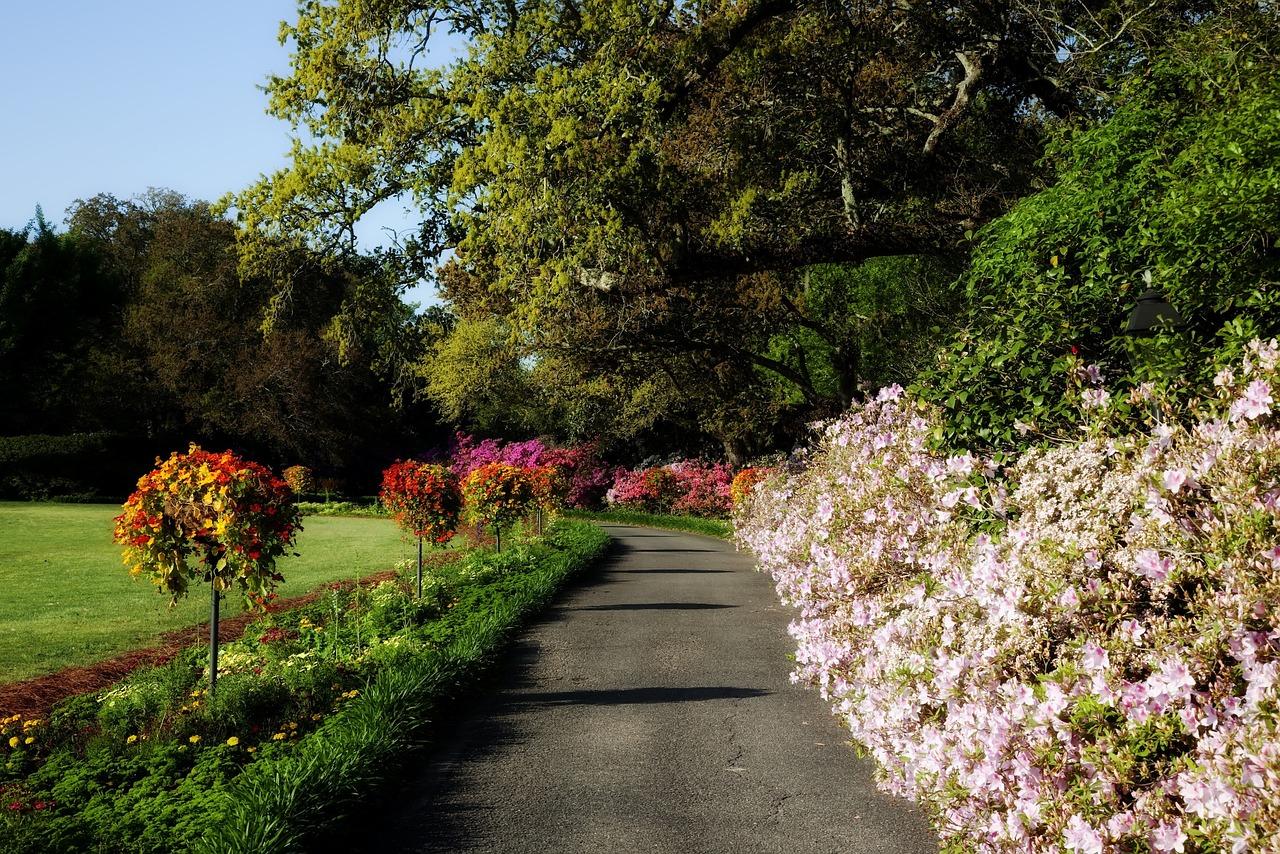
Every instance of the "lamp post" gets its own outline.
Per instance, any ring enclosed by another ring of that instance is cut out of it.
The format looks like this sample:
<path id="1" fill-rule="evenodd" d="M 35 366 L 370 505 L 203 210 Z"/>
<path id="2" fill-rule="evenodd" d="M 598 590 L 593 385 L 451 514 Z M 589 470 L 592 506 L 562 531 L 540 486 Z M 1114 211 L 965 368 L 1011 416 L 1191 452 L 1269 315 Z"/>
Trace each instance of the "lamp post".
<path id="1" fill-rule="evenodd" d="M 1159 363 L 1161 354 L 1152 340 L 1160 331 L 1173 332 L 1184 328 L 1186 324 L 1182 316 L 1159 289 L 1152 288 L 1149 273 L 1143 276 L 1147 287 L 1137 298 L 1136 303 L 1130 313 L 1124 331 L 1125 335 L 1134 340 L 1128 349 L 1135 368 L 1141 374 L 1163 376 L 1167 379 L 1173 378 L 1178 372 L 1176 365 L 1166 362 L 1162 367 Z M 1152 419 L 1159 419 L 1158 405 L 1153 398 L 1149 402 Z"/>
<path id="2" fill-rule="evenodd" d="M 1169 303 L 1160 290 L 1149 288 L 1138 296 L 1136 304 L 1130 313 L 1125 330 L 1125 334 L 1132 337 L 1151 337 L 1163 329 L 1174 330 L 1184 326 L 1185 322 L 1179 312 Z"/>

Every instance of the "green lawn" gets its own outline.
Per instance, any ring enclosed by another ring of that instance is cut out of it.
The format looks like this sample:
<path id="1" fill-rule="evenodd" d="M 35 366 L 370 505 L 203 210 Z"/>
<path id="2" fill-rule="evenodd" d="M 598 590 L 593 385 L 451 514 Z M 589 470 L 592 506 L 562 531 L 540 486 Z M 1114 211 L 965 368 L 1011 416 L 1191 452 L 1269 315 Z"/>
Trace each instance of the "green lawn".
<path id="1" fill-rule="evenodd" d="M 119 506 L 0 502 L 0 684 L 54 671 L 69 665 L 90 663 L 130 649 L 153 644 L 162 633 L 208 620 L 209 596 L 202 587 L 174 608 L 146 579 L 133 579 L 121 562 L 120 551 L 112 541 L 112 520 Z M 371 518 L 307 517 L 296 549 L 302 556 L 285 558 L 278 564 L 287 581 L 278 589 L 282 597 L 298 596 L 325 582 L 365 575 L 392 567 L 400 559 L 410 557 L 416 550 L 390 520 Z M 237 593 L 223 604 L 223 614 L 239 614 L 243 606 Z"/>

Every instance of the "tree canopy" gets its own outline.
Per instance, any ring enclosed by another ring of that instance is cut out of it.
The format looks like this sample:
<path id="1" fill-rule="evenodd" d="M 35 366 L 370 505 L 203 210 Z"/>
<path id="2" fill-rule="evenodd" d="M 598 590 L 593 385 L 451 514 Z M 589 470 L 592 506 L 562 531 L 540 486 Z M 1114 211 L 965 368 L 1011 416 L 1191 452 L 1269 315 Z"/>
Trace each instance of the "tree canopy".
<path id="1" fill-rule="evenodd" d="M 1232 10 L 1210 0 L 969 0 L 956 4 L 782 0 L 606 3 L 599 0 L 510 0 L 506 2 L 305 0 L 280 37 L 293 48 L 291 74 L 270 80 L 270 110 L 299 129 L 291 164 L 226 202 L 240 214 L 246 264 L 269 265 L 283 243 L 352 252 L 357 220 L 372 207 L 391 199 L 409 200 L 421 213 L 421 228 L 394 256 L 406 275 L 421 275 L 446 256 L 438 281 L 455 312 L 500 320 L 514 344 L 589 377 L 607 376 L 615 402 L 661 385 L 671 418 L 690 423 L 678 401 L 698 397 L 696 425 L 740 452 L 744 432 L 759 439 L 767 426 L 833 411 L 855 397 L 860 384 L 886 379 L 849 325 L 864 309 L 814 297 L 814 270 L 876 280 L 873 258 L 941 258 L 927 287 L 879 277 L 908 298 L 877 297 L 880 304 L 906 305 L 921 294 L 945 298 L 946 271 L 964 263 L 973 234 L 1052 180 L 1052 164 L 1043 160 L 1049 138 L 1109 117 L 1122 81 L 1142 72 L 1179 34 Z M 466 55 L 443 67 L 432 64 L 433 33 L 443 28 L 467 38 Z M 882 333 L 910 339 L 917 326 Z"/>

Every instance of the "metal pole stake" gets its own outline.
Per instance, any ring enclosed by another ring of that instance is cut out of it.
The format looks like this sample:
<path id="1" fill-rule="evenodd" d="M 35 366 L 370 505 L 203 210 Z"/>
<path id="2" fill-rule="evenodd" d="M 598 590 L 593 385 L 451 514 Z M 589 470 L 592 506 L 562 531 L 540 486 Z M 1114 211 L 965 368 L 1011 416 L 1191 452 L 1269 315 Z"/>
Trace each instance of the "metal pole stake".
<path id="1" fill-rule="evenodd" d="M 218 662 L 219 622 L 219 592 L 216 586 L 216 572 L 211 576 L 211 612 L 210 635 L 210 701 L 215 697 L 216 689 Z"/>

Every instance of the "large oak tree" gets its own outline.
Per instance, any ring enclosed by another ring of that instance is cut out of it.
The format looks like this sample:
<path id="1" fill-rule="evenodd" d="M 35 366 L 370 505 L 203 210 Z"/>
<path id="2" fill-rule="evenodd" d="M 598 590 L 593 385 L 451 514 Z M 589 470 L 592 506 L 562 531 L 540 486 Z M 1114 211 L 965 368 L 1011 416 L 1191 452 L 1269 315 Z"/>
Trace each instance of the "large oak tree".
<path id="1" fill-rule="evenodd" d="M 847 403 L 869 373 L 860 330 L 876 321 L 860 309 L 815 295 L 811 271 L 838 265 L 854 277 L 866 260 L 886 256 L 963 257 L 969 235 L 1036 186 L 1047 127 L 1104 115 L 1116 78 L 1139 71 L 1155 44 L 1214 10 L 1196 0 L 961 0 L 957 2 L 738 0 L 604 2 L 600 0 L 382 0 L 305 0 L 281 37 L 293 47 L 292 73 L 270 81 L 270 110 L 299 128 L 291 164 L 229 201 L 241 215 L 246 263 L 270 265 L 282 241 L 301 241 L 326 251 L 355 251 L 355 224 L 373 206 L 391 199 L 410 200 L 421 213 L 421 228 L 398 255 L 405 275 L 425 275 L 447 249 L 443 291 L 460 315 L 499 317 L 520 347 L 587 376 L 609 375 L 620 401 L 634 390 L 665 382 L 669 400 L 699 400 L 700 426 L 740 452 L 788 411 L 798 419 Z M 466 37 L 466 55 L 443 67 L 432 61 L 433 35 L 443 28 Z M 908 312 L 927 312 L 932 284 L 902 301 Z"/>

